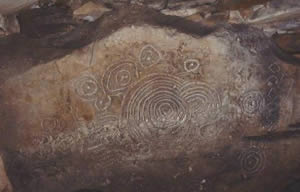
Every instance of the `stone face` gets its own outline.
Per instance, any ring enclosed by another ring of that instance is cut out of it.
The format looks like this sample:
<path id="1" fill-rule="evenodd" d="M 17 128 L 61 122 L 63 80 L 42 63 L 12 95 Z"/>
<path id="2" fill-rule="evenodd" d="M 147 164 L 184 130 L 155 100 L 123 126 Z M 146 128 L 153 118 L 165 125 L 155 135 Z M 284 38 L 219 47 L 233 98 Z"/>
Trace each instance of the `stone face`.
<path id="1" fill-rule="evenodd" d="M 107 191 L 185 191 L 190 192 L 199 190 L 239 192 L 255 191 L 259 192 L 272 191 L 285 185 L 289 177 L 297 175 L 297 164 L 299 144 L 298 139 L 282 140 L 270 142 L 249 141 L 244 138 L 287 131 L 293 115 L 297 83 L 295 66 L 289 65 L 276 57 L 272 44 L 261 31 L 244 25 L 225 26 L 214 30 L 199 23 L 191 23 L 176 17 L 164 16 L 149 10 L 135 7 L 129 12 L 125 10 L 111 13 L 99 23 L 98 40 L 84 47 L 56 59 L 18 71 L 17 64 L 8 66 L 0 72 L 5 77 L 1 83 L 0 96 L 0 117 L 1 143 L 11 161 L 8 165 L 8 173 L 16 191 L 25 192 L 75 191 L 84 188 L 98 188 Z"/>

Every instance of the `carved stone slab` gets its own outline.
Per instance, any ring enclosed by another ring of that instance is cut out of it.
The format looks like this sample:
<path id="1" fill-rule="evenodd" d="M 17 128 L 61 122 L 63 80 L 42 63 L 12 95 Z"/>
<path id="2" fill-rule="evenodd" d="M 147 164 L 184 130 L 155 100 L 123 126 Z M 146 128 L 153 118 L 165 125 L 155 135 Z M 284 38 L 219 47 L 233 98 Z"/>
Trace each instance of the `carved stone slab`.
<path id="1" fill-rule="evenodd" d="M 65 56 L 31 68 L 22 73 L 7 78 L 1 85 L 1 114 L 0 118 L 1 142 L 11 160 L 8 171 L 16 191 L 70 191 L 82 188 L 100 188 L 106 191 L 185 191 L 221 191 L 224 187 L 231 192 L 252 190 L 263 192 L 267 186 L 270 191 L 276 186 L 263 184 L 279 179 L 278 185 L 284 185 L 283 176 L 274 178 L 274 174 L 294 168 L 293 159 L 297 159 L 295 151 L 300 141 L 289 141 L 292 147 L 286 152 L 282 145 L 265 144 L 243 141 L 244 136 L 259 135 L 286 130 L 292 116 L 295 74 L 295 67 L 280 61 L 273 52 L 272 43 L 258 30 L 244 26 L 225 26 L 205 36 L 195 29 L 187 29 L 177 24 L 175 17 L 155 15 L 163 21 L 128 17 L 124 24 L 110 34 L 92 43 Z M 121 11 L 108 16 L 100 25 L 124 18 L 125 13 Z M 290 155 L 287 160 L 277 158 L 284 158 L 285 152 Z M 289 160 L 288 166 L 279 166 Z M 15 66 L 9 66 L 7 70 L 12 70 Z"/>

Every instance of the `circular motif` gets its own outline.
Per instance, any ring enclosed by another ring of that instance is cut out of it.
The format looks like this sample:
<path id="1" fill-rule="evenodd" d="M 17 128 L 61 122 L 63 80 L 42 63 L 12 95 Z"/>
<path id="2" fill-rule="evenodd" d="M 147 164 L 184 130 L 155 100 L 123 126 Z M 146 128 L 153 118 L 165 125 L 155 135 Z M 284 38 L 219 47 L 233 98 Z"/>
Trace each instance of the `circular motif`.
<path id="1" fill-rule="evenodd" d="M 101 112 L 105 111 L 110 107 L 111 103 L 111 97 L 107 96 L 106 97 L 100 98 L 100 97 L 95 100 L 95 106 L 97 110 Z"/>
<path id="2" fill-rule="evenodd" d="M 200 114 L 217 111 L 221 103 L 220 97 L 219 96 L 216 90 L 211 87 L 207 84 L 202 82 L 198 82 L 194 81 L 195 82 L 188 82 L 184 84 L 180 90 L 181 94 L 181 95 L 187 102 L 188 103 L 192 113 L 196 113 Z"/>
<path id="3" fill-rule="evenodd" d="M 263 170 L 265 165 L 265 156 L 263 152 L 256 148 L 251 148 L 242 154 L 241 161 L 241 166 L 244 172 L 249 175 L 253 175 Z"/>
<path id="4" fill-rule="evenodd" d="M 186 59 L 188 60 L 184 61 L 184 68 L 186 72 L 195 72 L 199 69 L 200 65 L 200 64 L 199 60 L 195 59 Z"/>
<path id="5" fill-rule="evenodd" d="M 116 74 L 116 83 L 117 81 L 120 85 L 121 86 L 128 86 L 130 83 L 132 81 L 130 72 L 125 70 L 120 70 L 122 71 L 118 71 Z"/>
<path id="6" fill-rule="evenodd" d="M 179 90 L 183 83 L 182 79 L 166 74 L 154 74 L 139 81 L 128 93 L 123 100 L 122 109 L 122 119 L 121 123 L 125 122 L 128 124 L 130 134 L 137 137 L 142 137 L 163 136 L 170 136 L 185 132 L 186 124 L 190 118 L 190 114 L 187 103 L 185 101 L 180 95 Z"/>
<path id="7" fill-rule="evenodd" d="M 57 128 L 58 126 L 59 128 L 59 123 L 58 119 L 57 119 L 53 117 L 49 117 L 45 119 L 44 119 L 41 124 L 42 124 L 43 129 L 48 130 L 53 130 Z"/>
<path id="8" fill-rule="evenodd" d="M 183 85 L 180 90 L 181 97 L 186 101 L 192 114 L 192 123 L 197 125 L 198 126 L 202 126 L 206 125 L 210 122 L 215 122 L 216 118 L 219 113 L 219 109 L 221 104 L 221 101 L 219 96 L 216 90 L 211 87 L 207 84 L 203 82 L 198 82 L 194 81 L 192 82 L 188 82 Z"/>
<path id="9" fill-rule="evenodd" d="M 63 131 L 63 129 L 67 127 L 67 122 L 65 120 L 54 117 L 50 117 L 52 116 L 48 117 L 47 117 L 41 121 L 41 125 L 43 129 L 44 130 L 49 133 L 59 132 Z"/>
<path id="10" fill-rule="evenodd" d="M 181 96 L 187 103 L 192 114 L 191 121 L 192 127 L 196 127 L 195 132 L 198 138 L 202 140 L 211 140 L 217 137 L 223 129 L 213 124 L 219 119 L 218 116 L 220 111 L 221 101 L 220 97 L 217 91 L 206 83 L 204 82 L 193 81 L 191 82 L 187 82 L 181 87 L 180 92 Z"/>
<path id="11" fill-rule="evenodd" d="M 91 75 L 83 75 L 85 76 L 81 76 L 76 82 L 75 80 L 75 90 L 76 94 L 80 96 L 82 99 L 87 100 L 92 100 L 96 99 L 98 95 L 100 90 L 99 91 L 98 83 L 96 79 L 96 78 Z"/>
<path id="12" fill-rule="evenodd" d="M 143 67 L 149 67 L 156 64 L 160 61 L 161 57 L 160 52 L 157 50 L 151 45 L 147 45 L 143 47 L 140 54 L 140 63 L 142 66 Z"/>
<path id="13" fill-rule="evenodd" d="M 265 101 L 264 97 L 262 93 L 258 91 L 251 91 L 244 94 L 241 99 L 241 105 L 244 113 L 251 116 L 260 113 L 264 109 L 265 105 Z"/>
<path id="14" fill-rule="evenodd" d="M 120 63 L 113 65 L 109 66 L 105 72 L 103 78 L 103 84 L 108 94 L 113 95 L 118 95 L 124 92 L 128 87 L 137 77 L 136 69 L 134 64 L 130 62 L 122 62 L 124 63 Z"/>

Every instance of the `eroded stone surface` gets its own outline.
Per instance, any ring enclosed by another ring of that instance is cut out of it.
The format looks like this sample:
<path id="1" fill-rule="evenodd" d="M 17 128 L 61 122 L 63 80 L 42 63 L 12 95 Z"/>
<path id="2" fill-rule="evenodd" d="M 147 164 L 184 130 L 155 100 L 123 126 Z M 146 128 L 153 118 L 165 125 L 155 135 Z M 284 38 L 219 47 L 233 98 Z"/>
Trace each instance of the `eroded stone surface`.
<path id="1" fill-rule="evenodd" d="M 122 25 L 111 34 L 63 57 L 31 68 L 22 73 L 6 79 L 1 85 L 1 114 L 7 114 L 1 116 L 1 144 L 7 149 L 7 155 L 11 160 L 8 173 L 17 191 L 70 191 L 82 188 L 100 188 L 106 191 L 242 191 L 252 191 L 265 192 L 266 185 L 271 191 L 285 184 L 289 171 L 298 167 L 293 160 L 298 159 L 297 148 L 299 144 L 298 140 L 281 141 L 276 146 L 271 143 L 248 142 L 243 140 L 244 136 L 258 135 L 286 130 L 292 116 L 295 77 L 295 67 L 288 65 L 276 58 L 268 40 L 261 31 L 243 26 L 228 26 L 203 37 L 192 29 L 184 34 L 184 29 L 174 27 L 157 19 L 165 20 L 164 16 L 159 16 L 154 20 L 142 20 L 134 18 L 127 24 Z M 274 180 L 279 181 L 277 185 L 271 185 Z M 117 20 L 125 16 L 121 13 Z M 289 158 L 285 159 L 287 152 Z"/>

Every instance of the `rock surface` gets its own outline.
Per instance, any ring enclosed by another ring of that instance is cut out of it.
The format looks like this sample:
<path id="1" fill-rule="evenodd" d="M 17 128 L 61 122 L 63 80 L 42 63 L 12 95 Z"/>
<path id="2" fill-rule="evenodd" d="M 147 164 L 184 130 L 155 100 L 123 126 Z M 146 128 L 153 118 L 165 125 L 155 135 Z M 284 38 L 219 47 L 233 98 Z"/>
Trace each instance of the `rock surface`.
<path id="1" fill-rule="evenodd" d="M 74 17 L 77 18 L 85 20 L 92 22 L 99 18 L 105 13 L 109 11 L 111 11 L 111 9 L 109 9 L 102 4 L 98 3 L 96 4 L 92 2 L 89 2 L 83 5 L 79 8 L 74 11 L 73 14 Z"/>
<path id="2" fill-rule="evenodd" d="M 281 59 L 286 57 L 262 31 L 245 25 L 228 25 L 208 26 L 176 17 L 163 15 L 156 11 L 139 7 L 133 6 L 126 9 L 114 10 L 100 19 L 86 32 L 90 32 L 89 41 L 82 39 L 76 41 L 81 47 L 57 47 L 46 40 L 48 35 L 35 38 L 23 35 L 0 39 L 1 80 L 0 87 L 0 145 L 3 149 L 7 158 L 7 171 L 15 190 L 19 192 L 54 192 L 76 191 L 85 188 L 116 192 L 156 191 L 189 192 L 197 191 L 264 192 L 268 191 L 281 192 L 290 182 L 290 178 L 299 178 L 299 134 L 297 129 L 290 129 L 289 125 L 297 120 L 294 113 L 297 109 L 299 86 L 296 67 Z M 21 40 L 14 54 L 10 53 Z M 30 52 L 26 51 L 30 42 Z"/>
<path id="3" fill-rule="evenodd" d="M 300 56 L 299 27 L 299 2 L 295 0 L 226 0 L 222 1 L 208 0 L 149 0 L 112 0 L 96 1 L 74 0 L 44 0 L 38 5 L 19 14 L 20 32 L 14 15 L 6 15 L 0 18 L 0 41 L 0 150 L 4 151 L 7 172 L 16 192 L 73 192 L 157 191 L 188 192 L 200 191 L 257 192 L 298 192 L 300 176 L 299 156 L 300 98 L 299 60 Z M 11 192 L 12 188 L 6 175 L 3 163 L 0 158 L 0 192 Z"/>

